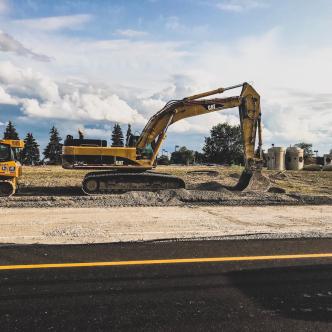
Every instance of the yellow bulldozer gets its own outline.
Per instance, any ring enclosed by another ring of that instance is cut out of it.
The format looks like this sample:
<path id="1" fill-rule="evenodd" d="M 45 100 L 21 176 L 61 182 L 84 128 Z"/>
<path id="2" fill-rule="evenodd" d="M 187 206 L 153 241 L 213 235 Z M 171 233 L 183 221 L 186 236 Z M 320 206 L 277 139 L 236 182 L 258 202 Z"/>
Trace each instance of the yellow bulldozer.
<path id="1" fill-rule="evenodd" d="M 169 126 L 178 121 L 186 118 L 231 108 L 238 107 L 242 134 L 245 168 L 238 183 L 233 189 L 238 190 L 266 191 L 269 187 L 269 181 L 261 174 L 262 164 L 262 141 L 261 118 L 260 96 L 250 84 L 243 83 L 238 85 L 213 90 L 177 100 L 170 101 L 148 121 L 140 136 L 132 135 L 126 147 L 107 147 L 107 140 L 89 139 L 80 138 L 74 139 L 72 135 L 67 136 L 63 146 L 62 165 L 64 169 L 80 169 L 95 170 L 85 175 L 82 184 L 82 189 L 87 194 L 102 194 L 131 191 L 154 191 L 158 190 L 184 188 L 186 183 L 180 178 L 167 174 L 150 171 L 155 167 L 157 156 Z M 242 88 L 240 95 L 226 98 L 204 98 L 213 95 L 222 93 L 235 88 Z M 258 136 L 258 147 L 254 147 Z"/>
<path id="2" fill-rule="evenodd" d="M 22 174 L 22 166 L 18 160 L 19 150 L 24 148 L 24 142 L 21 140 L 16 140 L 4 139 L 0 141 L 0 197 L 7 197 L 12 195 L 16 192 L 18 183 L 18 179 Z"/>

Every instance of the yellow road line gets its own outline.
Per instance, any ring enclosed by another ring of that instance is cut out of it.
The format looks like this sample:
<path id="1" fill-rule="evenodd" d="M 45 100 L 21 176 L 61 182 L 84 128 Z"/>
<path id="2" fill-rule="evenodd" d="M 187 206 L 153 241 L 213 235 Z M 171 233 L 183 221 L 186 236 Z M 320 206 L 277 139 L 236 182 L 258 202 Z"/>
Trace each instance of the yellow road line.
<path id="1" fill-rule="evenodd" d="M 332 253 L 320 253 L 318 254 L 303 254 L 281 255 L 259 256 L 250 256 L 228 257 L 193 258 L 173 259 L 145 260 L 121 261 L 92 262 L 70 263 L 62 263 L 40 264 L 14 265 L 0 265 L 0 270 L 9 270 L 32 269 L 62 268 L 96 267 L 119 266 L 144 265 L 178 264 L 191 263 L 202 263 L 225 262 L 250 261 L 269 260 L 305 259 L 316 258 L 332 258 Z"/>

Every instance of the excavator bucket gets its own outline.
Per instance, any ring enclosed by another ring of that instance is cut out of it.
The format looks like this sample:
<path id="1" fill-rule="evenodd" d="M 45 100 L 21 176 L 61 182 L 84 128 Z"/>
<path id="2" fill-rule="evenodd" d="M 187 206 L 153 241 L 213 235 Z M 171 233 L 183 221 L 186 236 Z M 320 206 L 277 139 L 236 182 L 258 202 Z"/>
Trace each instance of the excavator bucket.
<path id="1" fill-rule="evenodd" d="M 265 176 L 264 176 L 260 170 L 257 170 L 249 172 L 247 171 L 243 171 L 240 177 L 239 181 L 236 186 L 232 188 L 233 190 L 237 191 L 250 192 L 248 191 L 255 192 L 267 192 L 269 189 L 271 185 L 269 179 Z"/>

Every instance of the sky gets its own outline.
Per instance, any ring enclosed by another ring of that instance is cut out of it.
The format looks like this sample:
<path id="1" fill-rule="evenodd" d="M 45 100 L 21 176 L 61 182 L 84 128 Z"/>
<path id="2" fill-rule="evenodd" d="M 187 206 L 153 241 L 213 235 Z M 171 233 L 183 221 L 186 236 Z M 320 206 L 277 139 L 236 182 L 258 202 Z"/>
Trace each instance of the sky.
<path id="1" fill-rule="evenodd" d="M 299 0 L 278 1 L 274 0 L 108 0 L 0 0 L 0 133 L 4 131 L 6 123 L 10 120 L 14 122 L 22 139 L 28 131 L 33 133 L 42 147 L 47 143 L 50 126 L 56 126 L 63 138 L 68 134 L 76 134 L 78 128 L 84 129 L 85 137 L 110 139 L 113 123 L 120 123 L 125 133 L 128 122 L 138 134 L 149 118 L 171 99 L 180 99 L 195 93 L 245 82 L 251 83 L 261 96 L 264 149 L 269 148 L 272 143 L 278 146 L 288 146 L 302 141 L 312 143 L 319 154 L 328 153 L 332 146 L 332 10 L 332 0 L 305 1 Z M 200 151 L 212 127 L 221 122 L 239 124 L 237 109 L 232 109 L 180 121 L 170 127 L 163 148 L 171 153 L 176 145 L 184 146 Z M 234 89 L 230 95 L 237 95 L 241 92 Z"/>

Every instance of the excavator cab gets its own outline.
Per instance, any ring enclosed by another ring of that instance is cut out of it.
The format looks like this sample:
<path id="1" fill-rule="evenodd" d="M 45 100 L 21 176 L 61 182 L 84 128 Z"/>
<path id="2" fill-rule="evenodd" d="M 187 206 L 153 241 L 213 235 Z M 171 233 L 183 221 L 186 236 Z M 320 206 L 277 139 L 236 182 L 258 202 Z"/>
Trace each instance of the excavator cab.
<path id="1" fill-rule="evenodd" d="M 24 142 L 20 140 L 0 140 L 0 197 L 7 197 L 12 195 L 16 192 L 18 179 L 22 174 L 22 167 L 18 159 L 20 149 L 23 149 L 24 145 Z"/>

